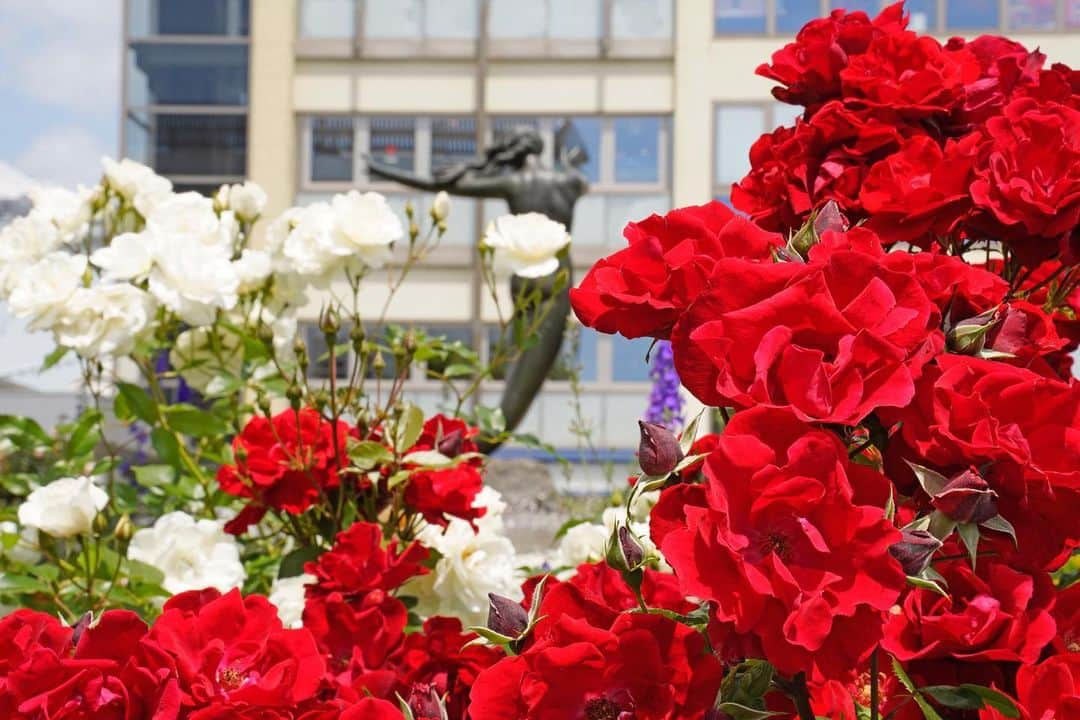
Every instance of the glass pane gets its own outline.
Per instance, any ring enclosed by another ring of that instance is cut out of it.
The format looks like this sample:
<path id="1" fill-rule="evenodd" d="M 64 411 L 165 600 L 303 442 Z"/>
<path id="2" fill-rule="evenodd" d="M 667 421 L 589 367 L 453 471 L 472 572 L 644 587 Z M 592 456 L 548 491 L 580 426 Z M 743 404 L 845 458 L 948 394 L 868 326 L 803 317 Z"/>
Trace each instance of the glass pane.
<path id="1" fill-rule="evenodd" d="M 164 175 L 244 175 L 246 171 L 246 141 L 247 115 L 216 116 L 212 115 L 144 114 L 131 113 L 129 117 L 126 138 L 125 155 L 139 159 Z"/>
<path id="2" fill-rule="evenodd" d="M 128 0 L 129 33 L 133 38 L 156 35 L 211 35 L 246 36 L 249 32 L 249 0 Z"/>
<path id="3" fill-rule="evenodd" d="M 958 2 L 954 0 L 946 3 L 946 28 L 951 30 L 960 29 L 983 29 L 992 28 L 996 29 L 999 25 L 999 9 L 998 0 L 965 0 Z"/>
<path id="4" fill-rule="evenodd" d="M 436 171 L 445 169 L 473 159 L 477 154 L 474 118 L 465 117 L 453 118 L 442 117 L 432 119 L 431 158 L 431 171 Z"/>
<path id="5" fill-rule="evenodd" d="M 422 34 L 423 6 L 422 0 L 366 0 L 365 10 L 363 19 L 365 35 L 370 38 L 409 39 L 419 39 Z"/>
<path id="6" fill-rule="evenodd" d="M 720 34 L 760 34 L 766 32 L 766 0 L 715 0 L 715 33 Z"/>
<path id="7" fill-rule="evenodd" d="M 577 148 L 583 151 L 587 156 L 587 160 L 578 167 L 591 183 L 599 182 L 600 157 L 602 128 L 603 124 L 601 119 L 596 117 L 575 117 L 564 119 L 556 124 L 555 141 L 555 158 L 562 158 L 564 152 Z"/>
<path id="8" fill-rule="evenodd" d="M 575 207 L 574 213 L 573 226 L 571 230 L 574 247 L 593 246 L 618 245 L 618 236 L 613 240 L 607 237 L 607 211 L 608 197 L 605 193 L 591 192 L 579 200 Z"/>
<path id="9" fill-rule="evenodd" d="M 355 31 L 355 10 L 357 0 L 302 0 L 300 8 L 299 33 L 301 37 L 312 38 L 353 38 Z"/>
<path id="10" fill-rule="evenodd" d="M 221 189 L 221 183 L 173 183 L 173 191 L 176 193 L 195 192 L 207 197 L 212 197 Z"/>
<path id="11" fill-rule="evenodd" d="M 909 30 L 922 33 L 935 30 L 937 26 L 937 16 L 938 0 L 906 0 L 905 5 L 905 10 L 909 15 Z"/>
<path id="12" fill-rule="evenodd" d="M 415 170 L 415 119 L 410 117 L 371 117 L 370 122 L 370 153 L 375 159 L 403 170 L 411 171 Z"/>
<path id="13" fill-rule="evenodd" d="M 568 329 L 565 335 L 560 354 L 547 376 L 549 380 L 569 380 L 575 372 L 579 381 L 587 382 L 596 380 L 597 372 L 597 344 L 598 332 L 575 324 L 572 328 Z"/>
<path id="14" fill-rule="evenodd" d="M 548 19 L 549 37 L 556 39 L 569 39 L 594 40 L 600 37 L 603 25 L 602 20 L 603 4 L 601 0 L 549 0 L 550 10 Z"/>
<path id="15" fill-rule="evenodd" d="M 717 184 L 733 183 L 741 179 L 750 170 L 749 151 L 751 146 L 760 136 L 764 130 L 765 116 L 764 108 L 756 106 L 717 107 L 716 116 L 715 164 Z"/>
<path id="16" fill-rule="evenodd" d="M 778 102 L 774 104 L 774 121 L 777 127 L 791 127 L 795 125 L 797 119 L 803 115 L 804 109 L 802 106 L 791 105 L 786 103 Z"/>
<path id="17" fill-rule="evenodd" d="M 475 39 L 477 35 L 479 18 L 479 0 L 429 0 L 426 5 L 425 27 L 427 36 L 431 38 L 458 39 Z"/>
<path id="18" fill-rule="evenodd" d="M 1066 27 L 1073 28 L 1080 27 L 1080 0 L 1066 0 L 1065 5 L 1065 21 Z"/>
<path id="19" fill-rule="evenodd" d="M 779 33 L 795 33 L 803 27 L 806 23 L 820 15 L 820 7 L 817 0 L 776 0 L 776 28 Z"/>
<path id="20" fill-rule="evenodd" d="M 1027 30 L 1053 30 L 1056 26 L 1056 3 L 1052 0 L 1008 0 L 1007 6 L 1008 14 L 1008 29 Z"/>
<path id="21" fill-rule="evenodd" d="M 660 181 L 659 137 L 661 125 L 660 117 L 626 117 L 614 119 L 615 145 L 615 181 L 619 183 L 655 183 Z"/>
<path id="22" fill-rule="evenodd" d="M 520 0 L 492 0 L 489 12 L 489 31 L 492 38 L 505 39 L 543 38 L 546 33 L 548 13 L 547 2 L 535 0 L 524 2 Z"/>
<path id="23" fill-rule="evenodd" d="M 611 339 L 612 343 L 612 380 L 619 382 L 649 382 L 649 365 L 646 361 L 646 355 L 653 341 L 652 338 L 640 338 L 632 340 L 628 340 L 619 335 L 612 335 Z"/>
<path id="24" fill-rule="evenodd" d="M 461 197 L 452 197 L 451 217 L 447 224 L 447 229 L 440 242 L 441 246 L 469 247 L 475 245 L 478 241 L 479 237 L 476 231 L 475 200 Z M 427 218 L 435 195 L 429 193 L 423 196 L 422 202 L 418 204 L 423 213 L 420 217 Z"/>
<path id="25" fill-rule="evenodd" d="M 881 4 L 880 0 L 831 0 L 829 4 L 830 10 L 839 8 L 844 9 L 849 12 L 862 11 L 866 13 L 872 18 L 876 16 L 881 8 Z"/>
<path id="26" fill-rule="evenodd" d="M 325 117 L 312 119 L 311 181 L 351 181 L 353 177 L 354 132 L 352 118 Z"/>
<path id="27" fill-rule="evenodd" d="M 330 369 L 329 348 L 326 342 L 326 337 L 318 326 L 314 324 L 303 324 L 303 337 L 307 346 L 309 360 L 308 367 L 308 373 L 310 377 L 318 379 L 328 379 L 330 375 Z M 340 329 L 337 335 L 334 363 L 336 370 L 335 377 L 340 378 L 347 376 L 349 365 L 349 351 L 340 352 L 336 346 L 349 342 L 347 329 Z"/>
<path id="28" fill-rule="evenodd" d="M 246 105 L 248 101 L 248 45 L 205 45 L 132 43 L 129 55 L 128 103 L 134 106 L 157 105 Z"/>
<path id="29" fill-rule="evenodd" d="M 672 38 L 673 22 L 673 7 L 672 0 L 612 0 L 612 35 L 617 38 L 651 38 L 668 39 Z"/>

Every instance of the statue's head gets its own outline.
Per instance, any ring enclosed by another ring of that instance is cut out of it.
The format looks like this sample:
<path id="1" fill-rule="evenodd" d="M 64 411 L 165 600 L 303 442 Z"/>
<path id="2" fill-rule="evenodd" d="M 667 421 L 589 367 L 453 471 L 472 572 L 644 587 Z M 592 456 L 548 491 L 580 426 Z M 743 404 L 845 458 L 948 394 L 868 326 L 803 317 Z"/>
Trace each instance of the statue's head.
<path id="1" fill-rule="evenodd" d="M 519 168 L 528 157 L 540 155 L 544 148 L 544 142 L 538 131 L 533 127 L 522 125 L 512 129 L 496 147 L 502 162 Z"/>

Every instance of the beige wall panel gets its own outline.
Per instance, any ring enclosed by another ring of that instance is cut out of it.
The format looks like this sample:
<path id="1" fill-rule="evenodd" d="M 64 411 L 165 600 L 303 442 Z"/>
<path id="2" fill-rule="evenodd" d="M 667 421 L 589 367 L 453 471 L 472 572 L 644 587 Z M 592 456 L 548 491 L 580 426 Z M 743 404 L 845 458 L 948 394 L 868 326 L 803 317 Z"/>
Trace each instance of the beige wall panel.
<path id="1" fill-rule="evenodd" d="M 414 271 L 393 297 L 387 315 L 389 321 L 408 321 L 413 322 L 436 321 L 468 322 L 471 308 L 471 291 L 467 281 L 470 275 L 468 270 L 433 270 L 424 272 Z M 383 272 L 369 276 L 363 283 L 360 294 L 361 314 L 366 323 L 375 323 L 389 294 L 387 278 Z M 300 311 L 300 317 L 305 320 L 315 320 L 330 296 L 324 291 L 311 290 L 309 294 L 309 303 Z M 333 287 L 333 296 L 351 306 L 351 292 L 345 282 Z"/>
<path id="2" fill-rule="evenodd" d="M 299 113 L 312 112 L 350 112 L 353 107 L 353 91 L 351 74 L 347 72 L 323 73 L 304 72 L 295 78 L 293 94 L 295 111 Z"/>
<path id="3" fill-rule="evenodd" d="M 473 68 L 459 63 L 436 65 L 399 64 L 380 63 L 372 66 L 359 65 L 355 69 L 356 97 L 355 109 L 370 112 L 416 113 L 420 114 L 443 113 L 470 113 L 474 110 L 475 94 L 475 81 Z"/>
<path id="4" fill-rule="evenodd" d="M 628 72 L 624 73 L 614 72 L 606 73 L 601 80 L 601 97 L 602 111 L 606 113 L 671 113 L 674 105 L 674 79 L 671 72 L 671 67 L 667 67 L 659 72 Z"/>
<path id="5" fill-rule="evenodd" d="M 487 81 L 487 108 L 490 113 L 553 113 L 597 113 L 601 111 L 601 77 L 595 68 L 590 71 L 576 63 L 567 66 L 522 63 L 493 65 Z"/>

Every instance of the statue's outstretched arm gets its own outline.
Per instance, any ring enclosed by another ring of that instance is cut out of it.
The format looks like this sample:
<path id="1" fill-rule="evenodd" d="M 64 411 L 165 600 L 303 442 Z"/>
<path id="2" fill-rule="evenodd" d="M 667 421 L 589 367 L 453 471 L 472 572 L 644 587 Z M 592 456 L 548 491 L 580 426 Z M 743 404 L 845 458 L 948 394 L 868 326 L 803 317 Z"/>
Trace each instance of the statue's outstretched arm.
<path id="1" fill-rule="evenodd" d="M 425 178 L 415 174 L 381 162 L 374 159 L 369 156 L 364 156 L 369 173 L 373 176 L 397 182 L 401 184 L 421 190 L 436 192 L 440 190 L 451 191 L 449 187 L 444 187 L 445 183 L 441 183 L 429 178 Z"/>
<path id="2" fill-rule="evenodd" d="M 413 188 L 430 192 L 445 191 L 453 195 L 484 198 L 502 198 L 506 196 L 512 179 L 505 175 L 485 176 L 470 170 L 453 180 L 445 181 L 422 177 L 410 172 L 387 165 L 368 157 L 367 164 L 370 173 L 374 176 L 394 181 Z"/>

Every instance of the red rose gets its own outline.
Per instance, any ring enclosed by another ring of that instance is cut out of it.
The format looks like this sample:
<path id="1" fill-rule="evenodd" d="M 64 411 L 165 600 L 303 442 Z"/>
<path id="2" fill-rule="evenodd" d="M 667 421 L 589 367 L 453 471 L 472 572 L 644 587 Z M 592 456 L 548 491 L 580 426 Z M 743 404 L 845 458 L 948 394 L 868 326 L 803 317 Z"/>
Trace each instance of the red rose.
<path id="1" fill-rule="evenodd" d="M 463 420 L 441 414 L 437 414 L 425 420 L 421 434 L 416 442 L 407 452 L 426 450 L 434 450 L 450 458 L 454 458 L 462 454 L 478 452 L 478 447 L 473 439 L 479 433 L 478 429 L 470 426 Z M 470 461 L 480 463 L 480 457 Z"/>
<path id="2" fill-rule="evenodd" d="M 820 133 L 807 123 L 799 122 L 793 128 L 781 127 L 760 137 L 750 148 L 751 172 L 731 188 L 731 199 L 734 207 L 746 213 L 761 227 L 774 232 L 789 232 L 801 226 L 815 207 L 816 197 L 810 169 L 819 153 Z"/>
<path id="3" fill-rule="evenodd" d="M 749 407 L 759 403 L 790 408 L 803 420 L 854 425 L 879 407 L 903 407 L 911 401 L 915 378 L 943 343 L 939 314 L 913 273 L 893 270 L 885 261 L 854 250 L 838 250 L 806 265 L 797 263 L 755 264 L 739 260 L 718 261 L 712 278 L 713 289 L 701 296 L 688 310 L 675 328 L 672 341 L 676 368 L 686 388 L 706 405 Z"/>
<path id="4" fill-rule="evenodd" d="M 474 507 L 475 499 L 483 487 L 483 478 L 475 466 L 463 463 L 447 468 L 415 471 L 409 476 L 404 495 L 405 502 L 409 508 L 422 514 L 428 522 L 446 527 L 450 516 L 459 517 L 470 522 L 485 515 L 486 507 Z"/>
<path id="5" fill-rule="evenodd" d="M 1065 654 L 1052 656 L 1036 665 L 1026 664 L 1021 666 L 1016 674 L 1017 698 L 1024 720 L 1066 720 L 1080 716 L 1080 653 L 1073 652 Z M 1005 715 L 991 709 L 982 716 L 985 720 L 1005 720 Z"/>
<path id="6" fill-rule="evenodd" d="M 1001 116 L 991 117 L 980 129 L 982 142 L 980 158 L 975 168 L 975 179 L 970 189 L 975 206 L 984 211 L 985 232 L 990 238 L 1006 240 L 1026 265 L 1034 266 L 1060 252 L 1066 259 L 1075 260 L 1078 248 L 1074 239 L 1074 231 L 1080 223 L 1080 111 L 1057 103 L 1041 103 L 1029 98 L 1020 98 L 1005 105 Z"/>
<path id="7" fill-rule="evenodd" d="M 1057 628 L 1057 636 L 1054 640 L 1055 651 L 1062 653 L 1071 652 L 1080 654 L 1080 583 L 1075 582 L 1068 587 L 1059 591 L 1054 606 L 1053 613 Z"/>
<path id="8" fill-rule="evenodd" d="M 944 149 L 930 136 L 919 135 L 906 139 L 897 152 L 871 166 L 859 191 L 859 200 L 868 218 L 867 227 L 875 231 L 887 242 L 906 242 L 928 249 L 940 238 L 951 238 L 957 224 L 970 209 L 971 203 L 968 187 L 977 139 L 971 135 L 958 141 L 948 140 Z"/>
<path id="9" fill-rule="evenodd" d="M 877 472 L 848 461 L 847 449 L 833 433 L 806 426 L 789 411 L 758 407 L 737 413 L 721 436 L 718 448 L 705 460 L 705 492 L 688 494 L 695 486 L 679 485 L 664 491 L 652 515 L 669 518 L 684 515 L 682 528 L 669 522 L 652 525 L 653 538 L 675 571 L 686 594 L 714 602 L 716 620 L 736 634 L 756 636 L 767 659 L 786 675 L 806 670 L 812 678 L 834 677 L 864 661 L 881 636 L 884 613 L 892 606 L 904 585 L 904 574 L 888 548 L 900 540 L 900 533 L 885 519 L 882 507 L 862 503 L 882 499 L 885 480 Z"/>
<path id="10" fill-rule="evenodd" d="M 874 38 L 901 32 L 906 25 L 900 4 L 896 3 L 883 11 L 873 21 L 862 11 L 850 12 L 835 10 L 827 17 L 810 21 L 800 30 L 794 41 L 772 55 L 771 63 L 758 66 L 757 74 L 776 81 L 785 87 L 774 88 L 773 95 L 781 101 L 797 105 L 809 106 L 811 110 L 825 101 L 839 96 L 841 91 L 841 73 L 851 59 L 866 51 Z"/>
<path id="11" fill-rule="evenodd" d="M 326 656 L 331 672 L 336 673 L 349 670 L 348 685 L 357 685 L 350 678 L 360 672 L 380 669 L 402 640 L 408 621 L 408 611 L 402 601 L 386 592 L 376 589 L 356 600 L 348 603 L 340 592 L 310 598 L 306 601 L 303 616 L 303 626 L 312 633 L 321 653 Z"/>
<path id="12" fill-rule="evenodd" d="M 247 507 L 235 520 L 226 525 L 228 532 L 241 535 L 250 525 L 259 521 L 268 508 L 292 514 L 302 513 L 319 500 L 321 494 L 340 485 L 338 471 L 347 464 L 345 449 L 349 428 L 340 420 L 335 427 L 314 409 L 303 409 L 298 412 L 288 409 L 270 419 L 260 416 L 253 417 L 232 443 L 236 464 L 221 466 L 216 477 L 222 489 L 230 494 L 251 499 Z"/>
<path id="13" fill-rule="evenodd" d="M 428 573 L 422 564 L 429 554 L 418 542 L 412 542 L 401 551 L 395 543 L 383 549 L 381 528 L 373 523 L 358 522 L 337 535 L 335 546 L 315 561 L 306 563 L 304 571 L 315 576 L 317 582 L 306 585 L 307 598 L 319 597 L 338 592 L 349 600 L 358 599 L 375 590 L 390 592 L 401 586 L 410 578 Z"/>
<path id="14" fill-rule="evenodd" d="M 704 636 L 686 626 L 659 615 L 630 613 L 617 615 L 610 628 L 596 627 L 584 620 L 567 616 L 551 620 L 537 640 L 518 656 L 506 658 L 481 673 L 472 689 L 470 711 L 473 718 L 490 720 L 606 720 L 629 716 L 639 720 L 698 720 L 714 702 L 723 672 L 720 663 L 706 651 Z"/>
<path id="15" fill-rule="evenodd" d="M 1054 601 L 1054 588 L 1048 573 L 1029 575 L 993 558 L 979 557 L 975 571 L 967 558 L 936 563 L 933 567 L 947 579 L 949 598 L 930 590 L 911 588 L 901 602 L 901 612 L 890 616 L 881 647 L 902 661 L 942 658 L 973 662 L 1013 661 L 1034 662 L 1055 634 L 1055 623 L 1049 611 Z M 954 556 L 963 552 L 956 542 L 946 544 Z"/>
<path id="16" fill-rule="evenodd" d="M 285 717 L 299 704 L 313 698 L 325 670 L 325 664 L 309 631 L 284 629 L 274 607 L 262 596 L 242 597 L 238 589 L 223 595 L 212 589 L 179 594 L 166 602 L 162 614 L 139 645 L 139 665 L 167 685 L 174 684 L 179 691 L 182 717 L 229 717 L 228 712 L 235 712 L 234 717 L 243 717 L 242 711 L 262 711 L 264 717 Z M 201 713 L 208 707 L 216 712 Z"/>
<path id="17" fill-rule="evenodd" d="M 726 257 L 740 257 L 752 260 L 769 260 L 773 248 L 783 245 L 781 236 L 763 231 L 715 200 L 705 205 L 677 209 L 664 216 L 654 215 L 640 222 L 627 224 L 624 234 L 630 246 L 597 262 L 576 289 L 569 291 L 573 308 L 583 324 L 605 333 L 619 333 L 627 337 L 667 337 L 680 314 L 706 286 L 710 271 L 717 260 Z"/>

